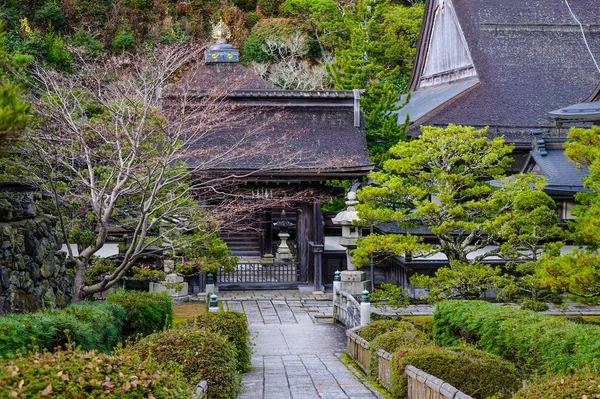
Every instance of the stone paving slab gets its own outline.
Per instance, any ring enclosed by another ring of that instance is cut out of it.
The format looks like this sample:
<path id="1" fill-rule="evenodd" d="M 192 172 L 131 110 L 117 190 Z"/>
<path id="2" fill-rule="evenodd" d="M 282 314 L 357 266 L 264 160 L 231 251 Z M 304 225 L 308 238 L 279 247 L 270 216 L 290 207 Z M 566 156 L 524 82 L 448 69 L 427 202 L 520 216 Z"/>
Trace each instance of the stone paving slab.
<path id="1" fill-rule="evenodd" d="M 252 370 L 243 377 L 243 391 L 238 399 L 382 399 L 383 395 L 362 383 L 336 356 L 346 350 L 346 338 L 344 328 L 330 322 L 319 322 L 318 318 L 323 317 L 332 318 L 333 307 L 331 296 L 323 295 L 309 295 L 295 291 L 279 291 L 272 294 L 256 292 L 231 292 L 219 294 L 225 309 L 243 311 L 248 319 L 253 345 Z"/>
<path id="2" fill-rule="evenodd" d="M 384 398 L 381 394 L 364 384 L 339 361 L 335 354 L 344 351 L 346 339 L 343 327 L 330 323 L 309 324 L 251 325 L 250 328 L 255 346 L 252 361 L 253 369 L 243 377 L 244 390 L 238 399 L 347 399 L 356 398 L 367 399 Z"/>

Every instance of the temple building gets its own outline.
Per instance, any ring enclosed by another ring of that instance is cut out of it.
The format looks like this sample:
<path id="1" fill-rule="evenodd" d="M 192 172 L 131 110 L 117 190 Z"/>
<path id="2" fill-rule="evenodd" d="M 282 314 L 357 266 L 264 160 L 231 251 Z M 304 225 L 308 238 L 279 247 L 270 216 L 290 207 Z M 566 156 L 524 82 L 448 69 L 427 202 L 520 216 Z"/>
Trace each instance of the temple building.
<path id="1" fill-rule="evenodd" d="M 321 210 L 322 198 L 342 195 L 344 191 L 327 183 L 333 180 L 361 183 L 373 166 L 367 152 L 364 121 L 360 111 L 360 91 L 287 91 L 278 89 L 238 62 L 238 50 L 227 43 L 228 29 L 221 24 L 213 33 L 216 42 L 205 51 L 203 59 L 188 67 L 178 82 L 164 90 L 163 107 L 168 115 L 170 105 L 186 100 L 190 108 L 210 108 L 217 104 L 225 111 L 224 122 L 213 124 L 193 146 L 191 154 L 186 160 L 188 166 L 202 171 L 196 174 L 197 182 L 210 181 L 226 182 L 218 188 L 197 193 L 200 203 L 215 212 L 230 212 L 221 235 L 240 262 L 235 273 L 218 273 L 216 282 L 220 289 L 235 288 L 287 288 L 304 287 L 308 290 L 322 290 L 324 283 L 331 283 L 335 269 L 344 267 L 344 248 L 339 245 L 339 229 L 325 219 Z M 281 247 L 282 225 L 286 229 L 283 235 L 292 257 L 277 252 Z M 201 165 L 207 154 L 216 155 L 209 165 Z"/>
<path id="2" fill-rule="evenodd" d="M 598 21 L 600 2 L 593 0 L 583 0 L 572 2 L 537 0 L 527 1 L 515 0 L 491 1 L 477 0 L 432 0 L 427 2 L 413 70 L 408 89 L 410 97 L 407 105 L 399 111 L 399 124 L 409 120 L 408 135 L 418 135 L 421 126 L 445 126 L 451 123 L 482 128 L 488 126 L 490 137 L 503 135 L 507 141 L 515 144 L 513 172 L 521 171 L 531 149 L 531 130 L 538 130 L 545 137 L 565 137 L 571 126 L 588 126 L 590 121 L 565 118 L 559 119 L 553 118 L 547 113 L 569 105 L 598 100 L 600 73 L 600 25 Z"/>

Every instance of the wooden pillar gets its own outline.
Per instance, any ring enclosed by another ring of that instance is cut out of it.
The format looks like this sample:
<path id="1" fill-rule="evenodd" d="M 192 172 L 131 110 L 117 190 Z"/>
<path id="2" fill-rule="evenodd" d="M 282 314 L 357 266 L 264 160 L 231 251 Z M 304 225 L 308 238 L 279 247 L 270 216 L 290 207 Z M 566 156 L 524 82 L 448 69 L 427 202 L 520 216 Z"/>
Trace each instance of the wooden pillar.
<path id="1" fill-rule="evenodd" d="M 298 218 L 297 234 L 298 250 L 297 254 L 300 271 L 300 281 L 310 283 L 314 281 L 314 270 L 312 270 L 309 243 L 312 237 L 311 226 L 312 219 L 311 221 L 312 208 L 311 204 L 302 204 Z"/>
<path id="2" fill-rule="evenodd" d="M 266 254 L 270 254 L 274 255 L 272 247 L 273 221 L 272 223 L 272 209 L 269 208 L 263 212 L 263 217 L 261 229 L 262 231 L 262 255 Z"/>
<path id="3" fill-rule="evenodd" d="M 314 278 L 315 290 L 320 291 L 324 289 L 323 278 L 323 266 L 322 262 L 324 246 L 324 227 L 320 201 L 319 199 L 315 199 L 312 204 L 312 220 L 313 224 L 312 233 L 312 250 L 314 269 Z"/>

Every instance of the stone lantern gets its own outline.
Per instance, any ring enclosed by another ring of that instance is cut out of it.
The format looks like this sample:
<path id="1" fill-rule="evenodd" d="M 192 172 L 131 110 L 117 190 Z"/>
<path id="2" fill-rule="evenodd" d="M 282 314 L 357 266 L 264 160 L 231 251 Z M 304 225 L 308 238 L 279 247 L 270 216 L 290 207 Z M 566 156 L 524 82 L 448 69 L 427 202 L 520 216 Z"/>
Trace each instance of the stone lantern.
<path id="1" fill-rule="evenodd" d="M 288 232 L 289 228 L 295 225 L 286 219 L 286 215 L 285 210 L 282 210 L 281 215 L 281 219 L 277 222 L 273 223 L 274 226 L 280 229 L 278 236 L 281 241 L 277 249 L 276 254 L 276 259 L 283 262 L 288 262 L 293 260 L 293 256 L 287 242 L 290 236 Z"/>
<path id="2" fill-rule="evenodd" d="M 342 236 L 340 239 L 340 245 L 346 248 L 347 264 L 347 270 L 340 273 L 341 287 L 340 289 L 352 295 L 360 295 L 362 291 L 368 288 L 370 284 L 366 279 L 366 273 L 362 271 L 358 271 L 356 266 L 353 261 L 350 251 L 356 248 L 356 241 L 359 236 L 359 228 L 353 222 L 359 220 L 358 213 L 354 206 L 359 203 L 356 200 L 356 192 L 350 191 L 347 196 L 348 200 L 346 201 L 347 209 L 339 213 L 331 220 L 335 224 L 341 225 L 342 229 Z"/>

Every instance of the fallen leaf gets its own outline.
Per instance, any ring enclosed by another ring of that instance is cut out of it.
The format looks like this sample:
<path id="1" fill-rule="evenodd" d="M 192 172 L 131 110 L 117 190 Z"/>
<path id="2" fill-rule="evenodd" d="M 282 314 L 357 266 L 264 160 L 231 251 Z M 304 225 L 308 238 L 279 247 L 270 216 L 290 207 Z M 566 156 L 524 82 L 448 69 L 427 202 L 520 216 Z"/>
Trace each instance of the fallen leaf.
<path id="1" fill-rule="evenodd" d="M 52 384 L 49 384 L 41 393 L 42 396 L 46 396 L 53 392 Z"/>
<path id="2" fill-rule="evenodd" d="M 24 384 L 24 380 L 20 380 L 19 385 L 18 383 L 18 387 L 19 391 L 23 386 Z"/>

